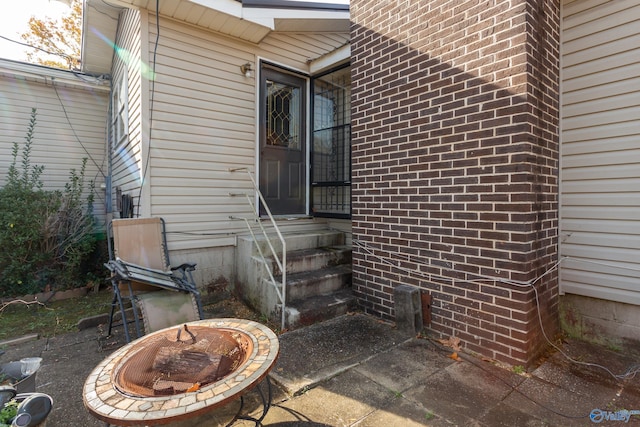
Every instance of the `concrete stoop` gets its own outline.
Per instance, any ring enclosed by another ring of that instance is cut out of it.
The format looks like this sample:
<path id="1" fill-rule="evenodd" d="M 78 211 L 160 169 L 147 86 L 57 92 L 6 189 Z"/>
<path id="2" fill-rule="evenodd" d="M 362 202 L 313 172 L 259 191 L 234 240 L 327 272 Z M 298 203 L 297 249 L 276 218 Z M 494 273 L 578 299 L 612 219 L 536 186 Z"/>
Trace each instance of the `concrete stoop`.
<path id="1" fill-rule="evenodd" d="M 345 314 L 356 309 L 357 305 L 356 299 L 349 287 L 328 294 L 313 296 L 295 301 L 289 304 L 285 308 L 285 322 L 289 329 L 295 329 L 300 327 L 307 326 L 337 317 Z"/>
<path id="2" fill-rule="evenodd" d="M 285 327 L 290 330 L 332 318 L 344 314 L 355 307 L 355 299 L 351 292 L 351 247 L 345 245 L 344 233 L 326 230 L 290 233 L 284 236 L 287 245 L 285 319 Z M 271 318 L 274 322 L 280 323 L 282 308 L 276 289 L 271 282 L 269 272 L 272 272 L 278 286 L 282 287 L 282 274 L 274 257 L 261 257 L 258 250 L 259 245 L 265 253 L 266 243 L 260 238 L 255 241 L 249 237 L 244 237 L 239 240 L 237 257 L 238 270 L 236 288 L 245 300 L 252 306 Z"/>

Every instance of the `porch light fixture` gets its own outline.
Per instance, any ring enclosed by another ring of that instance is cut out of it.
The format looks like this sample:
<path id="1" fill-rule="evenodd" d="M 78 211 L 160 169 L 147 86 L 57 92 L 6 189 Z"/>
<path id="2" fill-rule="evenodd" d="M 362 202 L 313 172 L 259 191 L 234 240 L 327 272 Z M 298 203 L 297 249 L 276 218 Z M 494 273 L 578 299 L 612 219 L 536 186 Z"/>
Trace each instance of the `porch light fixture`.
<path id="1" fill-rule="evenodd" d="M 253 68 L 251 63 L 246 63 L 242 65 L 241 64 L 240 69 L 241 71 L 244 76 L 248 78 L 252 77 Z"/>

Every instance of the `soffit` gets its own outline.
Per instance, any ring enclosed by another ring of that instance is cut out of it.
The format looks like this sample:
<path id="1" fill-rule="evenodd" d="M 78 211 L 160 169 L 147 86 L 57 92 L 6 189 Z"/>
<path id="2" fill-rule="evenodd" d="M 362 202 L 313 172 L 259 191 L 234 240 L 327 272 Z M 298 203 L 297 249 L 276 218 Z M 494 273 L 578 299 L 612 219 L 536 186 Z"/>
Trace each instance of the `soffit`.
<path id="1" fill-rule="evenodd" d="M 155 13 L 157 3 L 160 15 L 188 23 L 252 43 L 258 43 L 272 31 L 293 32 L 349 32 L 349 11 L 343 9 L 331 10 L 243 7 L 242 3 L 236 0 L 175 0 L 169 1 L 143 0 L 85 0 L 83 29 L 82 62 L 84 71 L 96 74 L 110 74 L 113 51 L 113 42 L 117 30 L 118 14 L 124 8 L 146 9 Z"/>

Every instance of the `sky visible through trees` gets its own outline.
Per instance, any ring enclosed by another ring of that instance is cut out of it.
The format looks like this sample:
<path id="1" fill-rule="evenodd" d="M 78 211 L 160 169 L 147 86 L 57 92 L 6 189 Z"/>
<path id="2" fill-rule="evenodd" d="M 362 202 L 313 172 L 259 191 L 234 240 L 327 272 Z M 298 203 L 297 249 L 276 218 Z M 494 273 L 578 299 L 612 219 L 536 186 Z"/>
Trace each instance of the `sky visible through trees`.
<path id="1" fill-rule="evenodd" d="M 35 37 L 25 40 L 22 35 L 30 32 L 30 19 L 35 17 L 35 22 L 45 23 L 52 22 L 57 23 L 53 29 L 64 30 L 62 18 L 73 14 L 73 9 L 68 5 L 69 1 L 51 0 L 21 0 L 19 8 L 12 8 L 0 14 L 0 58 L 57 66 L 68 70 L 70 63 L 64 56 L 48 55 L 39 50 L 25 46 L 25 44 L 31 44 L 45 50 L 79 58 L 79 47 L 81 8 L 81 1 L 74 0 L 78 7 L 75 12 L 77 16 L 72 18 L 70 22 L 78 22 L 75 30 L 68 31 L 67 38 L 68 43 L 58 41 L 56 46 L 48 45 L 42 40 L 38 42 Z M 57 40 L 57 35 L 51 34 L 45 36 Z M 71 66 L 77 66 L 77 64 L 71 62 Z M 69 22 L 65 22 L 67 29 Z"/>

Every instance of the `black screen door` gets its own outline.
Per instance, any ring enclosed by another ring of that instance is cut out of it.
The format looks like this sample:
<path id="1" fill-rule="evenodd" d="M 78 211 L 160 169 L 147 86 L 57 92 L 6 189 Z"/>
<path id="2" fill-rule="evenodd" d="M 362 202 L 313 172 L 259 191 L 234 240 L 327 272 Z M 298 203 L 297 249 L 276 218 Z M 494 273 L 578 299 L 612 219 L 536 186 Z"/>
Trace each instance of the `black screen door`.
<path id="1" fill-rule="evenodd" d="M 297 76 L 285 73 L 266 66 L 261 69 L 260 92 L 260 189 L 273 215 L 299 215 L 306 214 L 306 148 L 307 144 L 306 129 L 306 80 Z M 260 213 L 264 215 L 264 209 L 261 205 Z"/>

